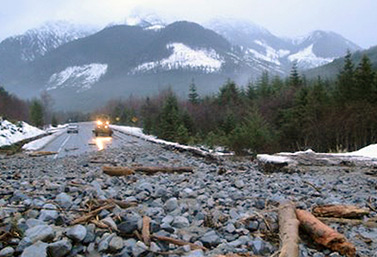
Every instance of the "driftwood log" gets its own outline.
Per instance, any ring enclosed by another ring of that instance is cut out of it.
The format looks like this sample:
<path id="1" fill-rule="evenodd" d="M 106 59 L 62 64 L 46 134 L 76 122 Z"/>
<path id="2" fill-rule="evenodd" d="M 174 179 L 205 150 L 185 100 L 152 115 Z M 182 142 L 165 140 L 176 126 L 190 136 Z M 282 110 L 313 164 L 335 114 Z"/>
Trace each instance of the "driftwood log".
<path id="1" fill-rule="evenodd" d="M 134 167 L 133 169 L 136 171 L 140 172 L 144 172 L 148 174 L 154 174 L 158 172 L 169 173 L 176 173 L 174 172 L 181 173 L 187 172 L 191 173 L 193 172 L 193 168 L 191 167 L 145 167 L 141 166 L 139 167 Z"/>
<path id="2" fill-rule="evenodd" d="M 296 214 L 297 218 L 300 222 L 300 226 L 309 234 L 314 241 L 334 251 L 336 251 L 348 257 L 356 257 L 356 249 L 354 245 L 348 242 L 345 237 L 323 223 L 314 216 L 308 211 L 296 209 Z"/>
<path id="3" fill-rule="evenodd" d="M 45 156 L 50 155 L 54 155 L 58 153 L 54 151 L 36 151 L 34 152 L 29 153 L 29 156 L 34 157 Z"/>
<path id="4" fill-rule="evenodd" d="M 369 210 L 367 209 L 360 208 L 356 206 L 350 205 L 323 205 L 321 206 L 317 206 L 313 208 L 312 212 L 315 216 L 322 217 L 346 218 L 359 218 L 365 215 L 369 214 Z"/>
<path id="5" fill-rule="evenodd" d="M 149 246 L 150 244 L 151 239 L 150 234 L 150 226 L 151 218 L 147 216 L 144 216 L 143 219 L 142 236 L 143 241 L 145 244 L 145 245 Z"/>
<path id="6" fill-rule="evenodd" d="M 102 169 L 105 174 L 112 176 L 128 176 L 133 174 L 136 172 L 143 172 L 152 175 L 159 172 L 168 173 L 176 173 L 174 172 L 180 173 L 187 172 L 192 173 L 194 168 L 190 167 L 152 167 L 136 166 L 131 168 L 127 167 L 117 166 L 103 166 Z"/>
<path id="7" fill-rule="evenodd" d="M 114 166 L 103 166 L 102 169 L 105 174 L 112 176 L 126 176 L 134 174 L 134 170 L 126 167 Z"/>
<path id="8" fill-rule="evenodd" d="M 299 222 L 296 216 L 294 203 L 290 202 L 286 202 L 279 206 L 278 212 L 279 222 L 279 233 L 281 242 L 280 253 L 279 257 L 299 257 L 299 248 L 298 246 L 299 236 L 298 232 L 299 228 Z"/>

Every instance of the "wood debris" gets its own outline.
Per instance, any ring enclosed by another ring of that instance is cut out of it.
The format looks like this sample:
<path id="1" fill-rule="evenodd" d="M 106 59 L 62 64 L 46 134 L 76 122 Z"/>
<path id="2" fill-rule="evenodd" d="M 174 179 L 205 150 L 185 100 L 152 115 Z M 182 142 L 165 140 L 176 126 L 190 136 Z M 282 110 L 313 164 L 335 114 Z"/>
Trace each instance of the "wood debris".
<path id="1" fill-rule="evenodd" d="M 329 204 L 331 205 L 327 205 L 317 206 L 313 208 L 312 212 L 315 216 L 322 217 L 346 218 L 360 218 L 364 216 L 365 215 L 369 214 L 369 210 L 367 209 L 360 208 L 356 206 L 350 205 L 337 205 Z"/>
<path id="2" fill-rule="evenodd" d="M 128 176 L 134 174 L 134 170 L 126 167 L 114 166 L 103 166 L 102 169 L 105 174 L 112 176 Z"/>
<path id="3" fill-rule="evenodd" d="M 155 240 L 162 241 L 163 241 L 180 246 L 189 245 L 192 250 L 196 250 L 199 249 L 205 251 L 209 250 L 208 249 L 202 246 L 197 245 L 193 243 L 192 243 L 177 239 L 163 236 L 153 235 L 150 237 Z"/>
<path id="4" fill-rule="evenodd" d="M 149 246 L 150 244 L 151 239 L 150 234 L 150 226 L 151 218 L 147 216 L 144 216 L 143 219 L 142 236 L 143 241 L 145 244 L 145 245 Z"/>
<path id="5" fill-rule="evenodd" d="M 296 216 L 295 211 L 295 207 L 292 202 L 288 202 L 279 206 L 278 214 L 279 220 L 279 231 L 281 243 L 280 252 L 279 257 L 299 257 L 299 249 L 298 245 L 299 237 L 298 232 L 299 234 L 299 222 Z"/>
<path id="6" fill-rule="evenodd" d="M 149 174 L 147 175 L 152 175 L 159 172 L 166 173 L 180 173 L 187 172 L 192 173 L 194 168 L 190 167 L 162 167 L 164 166 L 158 167 L 153 167 L 135 166 L 131 168 L 127 167 L 119 166 L 103 166 L 102 169 L 104 173 L 109 175 L 112 176 L 128 176 L 133 174 L 136 172 L 143 172 Z"/>
<path id="7" fill-rule="evenodd" d="M 58 154 L 58 152 L 52 151 L 36 151 L 29 153 L 29 156 L 32 157 L 38 157 L 42 156 L 53 155 Z"/>
<path id="8" fill-rule="evenodd" d="M 300 226 L 309 234 L 314 241 L 334 251 L 336 251 L 348 257 L 356 257 L 356 249 L 354 245 L 347 241 L 345 237 L 323 223 L 314 216 L 309 212 L 304 210 L 300 210 L 296 209 L 296 216 L 300 222 Z"/>
<path id="9" fill-rule="evenodd" d="M 80 224 L 88 222 L 92 219 L 100 212 L 103 210 L 111 209 L 115 207 L 115 205 L 113 204 L 107 204 L 107 205 L 100 207 L 99 207 L 96 209 L 72 221 L 71 224 L 72 225 Z"/>

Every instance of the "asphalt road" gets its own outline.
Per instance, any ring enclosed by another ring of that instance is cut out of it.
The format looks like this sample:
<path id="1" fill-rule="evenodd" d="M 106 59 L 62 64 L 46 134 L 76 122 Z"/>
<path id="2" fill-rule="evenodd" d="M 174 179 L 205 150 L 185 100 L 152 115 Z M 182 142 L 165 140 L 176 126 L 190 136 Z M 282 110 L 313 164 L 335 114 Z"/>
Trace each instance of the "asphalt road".
<path id="1" fill-rule="evenodd" d="M 118 147 L 127 145 L 138 144 L 145 142 L 137 138 L 115 131 L 114 132 L 112 137 L 95 137 L 92 131 L 95 126 L 95 122 L 84 122 L 76 124 L 79 126 L 79 133 L 69 133 L 65 132 L 60 135 L 40 150 L 43 151 L 53 151 L 58 153 L 52 157 L 57 158 L 63 157 L 69 155 L 78 155 L 86 152 L 95 151 L 100 151 L 106 148 L 111 147 Z"/>

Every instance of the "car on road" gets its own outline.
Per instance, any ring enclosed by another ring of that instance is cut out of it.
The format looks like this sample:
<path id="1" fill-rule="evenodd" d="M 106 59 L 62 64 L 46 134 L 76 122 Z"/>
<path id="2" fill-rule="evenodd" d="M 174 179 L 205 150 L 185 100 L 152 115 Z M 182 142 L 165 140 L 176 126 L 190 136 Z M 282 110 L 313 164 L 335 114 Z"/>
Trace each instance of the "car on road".
<path id="1" fill-rule="evenodd" d="M 67 129 L 67 133 L 79 133 L 79 126 L 76 124 L 69 124 Z"/>
<path id="2" fill-rule="evenodd" d="M 99 118 L 98 118 L 96 122 L 96 126 L 93 132 L 97 138 L 97 136 L 107 136 L 111 137 L 113 133 L 112 129 L 110 127 L 110 120 L 108 117 L 104 116 Z"/>

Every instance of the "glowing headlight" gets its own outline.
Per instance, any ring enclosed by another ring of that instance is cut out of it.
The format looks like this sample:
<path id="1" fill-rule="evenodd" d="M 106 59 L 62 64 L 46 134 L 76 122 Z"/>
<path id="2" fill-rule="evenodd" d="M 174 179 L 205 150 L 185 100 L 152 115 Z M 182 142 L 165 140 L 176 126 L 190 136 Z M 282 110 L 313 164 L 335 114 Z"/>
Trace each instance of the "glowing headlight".
<path id="1" fill-rule="evenodd" d="M 102 121 L 98 120 L 97 123 L 97 125 L 102 125 L 103 124 Z"/>
<path id="2" fill-rule="evenodd" d="M 109 123 L 109 121 L 106 121 L 107 126 Z"/>

